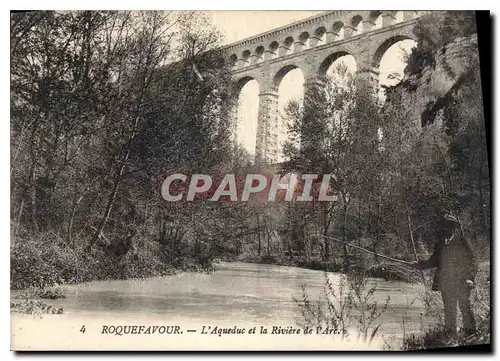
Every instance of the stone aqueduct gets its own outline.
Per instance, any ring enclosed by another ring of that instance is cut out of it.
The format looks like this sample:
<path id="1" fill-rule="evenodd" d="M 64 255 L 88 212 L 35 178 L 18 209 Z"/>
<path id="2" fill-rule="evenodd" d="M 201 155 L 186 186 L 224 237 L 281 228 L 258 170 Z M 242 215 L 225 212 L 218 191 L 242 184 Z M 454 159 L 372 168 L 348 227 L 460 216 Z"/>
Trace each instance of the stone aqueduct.
<path id="1" fill-rule="evenodd" d="M 370 84 L 378 86 L 379 65 L 383 55 L 396 42 L 414 37 L 412 30 L 417 18 L 424 12 L 410 11 L 329 11 L 228 45 L 224 48 L 232 68 L 233 76 L 241 87 L 254 78 L 259 83 L 259 102 L 257 132 L 255 155 L 257 164 L 267 164 L 276 162 L 278 151 L 278 90 L 281 80 L 290 70 L 298 68 L 302 71 L 304 78 L 304 87 L 322 77 L 334 61 L 344 55 L 352 55 L 356 62 L 356 78 Z"/>

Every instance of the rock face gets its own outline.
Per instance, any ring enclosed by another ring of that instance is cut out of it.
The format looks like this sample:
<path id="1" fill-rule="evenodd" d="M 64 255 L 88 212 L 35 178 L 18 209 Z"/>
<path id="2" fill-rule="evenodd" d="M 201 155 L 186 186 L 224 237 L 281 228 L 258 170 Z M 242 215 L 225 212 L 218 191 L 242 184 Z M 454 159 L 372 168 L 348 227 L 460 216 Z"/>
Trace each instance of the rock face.
<path id="1" fill-rule="evenodd" d="M 440 101 L 444 99 L 457 83 L 462 75 L 466 72 L 472 60 L 478 60 L 477 35 L 468 37 L 458 38 L 444 47 L 435 58 L 435 64 L 433 67 L 427 66 L 420 74 L 413 74 L 404 78 L 403 82 L 407 85 L 400 87 L 402 102 L 407 109 L 412 109 L 412 121 L 420 127 L 429 124 L 434 123 L 439 127 L 439 115 Z"/>

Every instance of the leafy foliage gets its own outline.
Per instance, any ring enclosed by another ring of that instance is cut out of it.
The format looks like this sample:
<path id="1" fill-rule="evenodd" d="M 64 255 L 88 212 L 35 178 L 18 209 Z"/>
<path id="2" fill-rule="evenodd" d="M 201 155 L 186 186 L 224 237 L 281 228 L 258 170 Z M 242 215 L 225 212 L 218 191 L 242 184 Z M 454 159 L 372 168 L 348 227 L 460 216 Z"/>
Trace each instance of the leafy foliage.
<path id="1" fill-rule="evenodd" d="M 408 59 L 408 63 L 404 73 L 409 74 L 419 74 L 425 67 L 435 67 L 436 57 L 442 50 L 447 45 L 458 38 L 467 37 L 476 33 L 475 13 L 471 11 L 435 11 L 426 14 L 419 18 L 413 30 L 418 46 L 414 48 Z"/>
<path id="2" fill-rule="evenodd" d="M 188 169 L 193 172 L 221 171 L 231 166 L 232 148 L 230 126 L 234 95 L 229 72 L 218 49 L 220 34 L 198 12 L 127 11 L 42 11 L 11 14 L 11 116 L 12 284 L 16 288 L 64 282 L 73 282 L 106 277 L 130 277 L 165 273 L 174 260 L 181 269 L 184 263 L 207 265 L 217 247 L 212 244 L 215 235 L 205 239 L 189 224 L 192 218 L 205 212 L 198 204 L 179 211 L 179 206 L 166 204 L 156 190 L 166 171 Z M 199 80 L 193 70 L 194 65 L 204 76 Z M 217 216 L 226 211 L 215 209 Z"/>

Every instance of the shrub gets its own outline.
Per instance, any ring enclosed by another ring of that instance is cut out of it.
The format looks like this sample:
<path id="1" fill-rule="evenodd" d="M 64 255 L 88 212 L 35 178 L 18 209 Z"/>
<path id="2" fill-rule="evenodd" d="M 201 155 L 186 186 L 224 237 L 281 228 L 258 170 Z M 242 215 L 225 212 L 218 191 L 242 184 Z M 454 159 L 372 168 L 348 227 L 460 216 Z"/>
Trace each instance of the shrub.
<path id="1" fill-rule="evenodd" d="M 186 270 L 198 271 L 210 268 L 210 264 L 206 264 L 196 257 L 183 256 L 169 257 L 165 254 L 170 251 L 166 247 L 157 242 L 146 240 L 139 237 L 132 239 L 132 246 L 122 255 L 118 256 L 109 252 L 104 248 L 95 247 L 90 252 L 86 251 L 80 243 L 76 242 L 74 248 L 62 239 L 50 232 L 36 237 L 17 239 L 11 246 L 11 289 L 43 288 L 64 283 L 77 283 L 96 280 L 159 276 L 173 273 L 175 268 Z M 51 298 L 48 292 L 47 297 Z"/>
<path id="2" fill-rule="evenodd" d="M 52 242 L 48 241 L 49 235 L 43 234 L 35 239 L 25 240 L 17 240 L 11 247 L 11 289 L 22 289 L 30 287 L 43 287 L 47 285 L 51 286 L 55 284 L 75 282 L 77 277 L 77 255 L 67 247 L 62 246 L 59 242 Z"/>
<path id="3" fill-rule="evenodd" d="M 302 318 L 297 321 L 301 327 L 317 327 L 319 326 L 333 328 L 339 331 L 343 339 L 351 337 L 350 331 L 356 329 L 356 340 L 366 342 L 369 346 L 378 332 L 381 325 L 378 320 L 387 309 L 390 302 L 390 296 L 388 296 L 383 306 L 379 307 L 378 302 L 373 300 L 373 296 L 377 286 L 368 287 L 364 275 L 352 272 L 348 274 L 340 276 L 340 280 L 338 286 L 333 284 L 327 273 L 325 273 L 325 285 L 323 297 L 314 302 L 310 300 L 305 286 L 302 287 L 303 291 L 301 299 L 294 298 L 294 302 L 298 305 Z"/>

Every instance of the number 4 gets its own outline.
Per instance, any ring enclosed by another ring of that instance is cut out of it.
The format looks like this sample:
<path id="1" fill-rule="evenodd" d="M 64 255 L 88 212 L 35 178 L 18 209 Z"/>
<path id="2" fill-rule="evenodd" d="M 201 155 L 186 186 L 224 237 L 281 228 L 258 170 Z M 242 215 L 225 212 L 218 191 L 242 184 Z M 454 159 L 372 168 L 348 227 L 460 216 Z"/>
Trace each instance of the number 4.
<path id="1" fill-rule="evenodd" d="M 83 325 L 80 330 L 80 332 L 85 333 L 86 329 L 85 330 L 85 325 Z"/>

